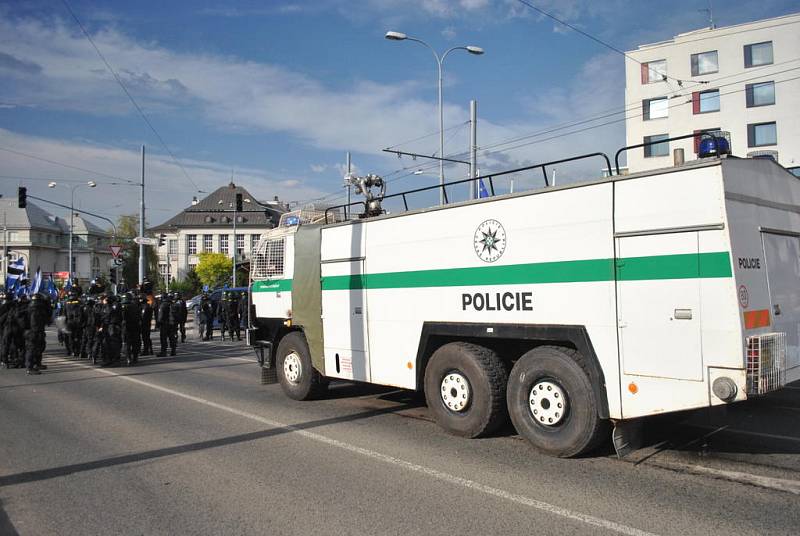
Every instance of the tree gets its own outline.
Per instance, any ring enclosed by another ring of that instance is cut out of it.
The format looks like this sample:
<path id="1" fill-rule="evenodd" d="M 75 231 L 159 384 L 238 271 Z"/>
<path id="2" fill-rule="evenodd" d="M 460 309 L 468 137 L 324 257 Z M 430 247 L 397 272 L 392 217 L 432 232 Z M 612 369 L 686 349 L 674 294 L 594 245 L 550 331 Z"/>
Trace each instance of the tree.
<path id="1" fill-rule="evenodd" d="M 186 296 L 193 296 L 198 294 L 202 288 L 202 284 L 195 270 L 193 269 L 188 271 L 185 278 L 180 280 L 173 280 L 170 284 L 170 291 L 178 292 Z"/>
<path id="2" fill-rule="evenodd" d="M 202 283 L 212 288 L 218 286 L 229 278 L 232 270 L 232 259 L 221 253 L 216 253 L 204 252 L 199 254 L 199 262 L 196 268 L 197 275 Z"/>
<path id="3" fill-rule="evenodd" d="M 124 246 L 121 255 L 124 262 L 121 272 L 121 278 L 130 287 L 134 287 L 138 282 L 139 245 L 133 242 L 133 238 L 138 236 L 139 226 L 139 214 L 120 215 L 117 221 L 117 242 Z M 157 255 L 153 247 L 149 246 L 145 246 L 147 262 L 146 269 L 146 277 L 151 281 L 158 281 L 159 277 Z"/>

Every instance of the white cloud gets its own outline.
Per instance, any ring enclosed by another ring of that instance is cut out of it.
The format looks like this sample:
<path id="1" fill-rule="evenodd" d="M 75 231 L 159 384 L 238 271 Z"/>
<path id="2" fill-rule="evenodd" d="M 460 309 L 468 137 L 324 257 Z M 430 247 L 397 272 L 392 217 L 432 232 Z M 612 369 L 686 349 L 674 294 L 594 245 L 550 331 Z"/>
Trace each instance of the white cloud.
<path id="1" fill-rule="evenodd" d="M 0 147 L 80 167 L 100 174 L 93 174 L 52 164 L 6 151 L 0 151 L 3 166 L 0 192 L 11 196 L 18 183 L 27 185 L 30 194 L 58 202 L 69 204 L 69 186 L 91 179 L 99 182 L 96 189 L 83 188 L 76 191 L 76 206 L 112 217 L 137 210 L 139 191 L 136 187 L 112 185 L 108 182 L 121 182 L 105 175 L 135 181 L 140 179 L 141 158 L 139 150 L 103 146 L 82 141 L 78 143 L 41 137 L 24 135 L 0 128 Z M 187 180 L 180 169 L 170 158 L 150 153 L 146 159 L 146 177 L 147 205 L 151 212 L 147 219 L 150 224 L 158 223 L 189 206 L 193 195 L 203 196 Z M 271 199 L 276 195 L 286 201 L 301 200 L 322 195 L 321 191 L 309 186 L 307 181 L 300 178 L 277 178 L 271 173 L 256 169 L 237 167 L 234 180 L 245 187 L 260 200 Z M 201 190 L 210 192 L 230 181 L 231 169 L 229 165 L 210 161 L 183 159 L 182 164 Z M 59 188 L 47 189 L 48 180 L 62 181 Z M 58 213 L 62 209 L 41 205 L 46 209 Z"/>

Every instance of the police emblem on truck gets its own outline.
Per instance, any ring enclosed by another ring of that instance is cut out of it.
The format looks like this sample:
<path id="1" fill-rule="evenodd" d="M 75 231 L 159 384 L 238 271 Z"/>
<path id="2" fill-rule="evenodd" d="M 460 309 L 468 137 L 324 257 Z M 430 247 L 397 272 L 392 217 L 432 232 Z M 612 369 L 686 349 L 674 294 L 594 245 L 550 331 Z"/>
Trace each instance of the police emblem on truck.
<path id="1" fill-rule="evenodd" d="M 490 219 L 481 223 L 476 230 L 474 236 L 474 246 L 476 253 L 481 260 L 488 263 L 494 262 L 502 256 L 506 247 L 506 233 L 504 227 L 496 220 Z"/>

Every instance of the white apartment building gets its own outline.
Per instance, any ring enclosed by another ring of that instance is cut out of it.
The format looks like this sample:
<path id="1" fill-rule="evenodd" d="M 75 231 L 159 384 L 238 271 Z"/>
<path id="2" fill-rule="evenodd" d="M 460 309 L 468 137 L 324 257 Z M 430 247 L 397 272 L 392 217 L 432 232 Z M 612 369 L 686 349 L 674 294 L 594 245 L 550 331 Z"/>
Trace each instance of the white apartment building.
<path id="1" fill-rule="evenodd" d="M 277 198 L 269 202 L 259 202 L 245 189 L 232 183 L 219 188 L 201 200 L 194 200 L 190 206 L 165 222 L 148 230 L 155 236 L 165 235 L 165 244 L 158 248 L 159 272 L 162 281 L 182 280 L 199 262 L 199 254 L 203 252 L 222 253 L 232 257 L 235 246 L 237 262 L 248 261 L 250 253 L 264 232 L 278 225 L 281 214 L 286 211 L 285 207 Z M 234 211 L 237 193 L 242 195 L 242 211 L 235 213 L 236 224 L 234 236 Z"/>
<path id="2" fill-rule="evenodd" d="M 678 35 L 667 41 L 639 46 L 626 57 L 626 146 L 647 143 L 688 134 L 719 130 L 730 132 L 732 154 L 739 157 L 768 154 L 797 175 L 800 168 L 800 13 L 722 28 L 706 28 Z M 700 136 L 634 149 L 627 151 L 627 166 L 634 172 L 671 166 L 673 149 L 683 147 L 686 161 L 696 159 Z"/>

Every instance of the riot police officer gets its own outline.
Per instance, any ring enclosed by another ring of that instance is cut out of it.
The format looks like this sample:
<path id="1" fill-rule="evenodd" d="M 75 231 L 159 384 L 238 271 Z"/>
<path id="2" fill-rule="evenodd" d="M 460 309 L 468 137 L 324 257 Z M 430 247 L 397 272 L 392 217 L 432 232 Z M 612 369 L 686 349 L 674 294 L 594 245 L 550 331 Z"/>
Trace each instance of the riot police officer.
<path id="1" fill-rule="evenodd" d="M 200 313 L 199 316 L 199 328 L 200 338 L 206 341 L 213 340 L 214 308 L 213 304 L 208 295 L 209 294 L 203 293 L 199 306 Z"/>
<path id="2" fill-rule="evenodd" d="M 137 364 L 141 345 L 141 315 L 138 301 L 130 293 L 126 293 L 121 296 L 122 318 L 122 332 L 123 346 L 127 365 L 130 366 Z"/>
<path id="3" fill-rule="evenodd" d="M 63 309 L 66 317 L 67 335 L 65 341 L 67 351 L 67 355 L 80 356 L 82 352 L 81 349 L 85 319 L 83 316 L 84 311 L 83 306 L 80 301 L 81 288 L 75 284 L 70 290 L 67 300 L 65 301 Z"/>
<path id="4" fill-rule="evenodd" d="M 115 364 L 119 361 L 121 352 L 122 340 L 121 327 L 122 329 L 122 311 L 115 295 L 106 296 L 102 314 L 101 327 L 103 334 L 103 345 L 104 353 L 102 366 L 109 366 Z"/>
<path id="5" fill-rule="evenodd" d="M 221 337 L 224 342 L 225 336 L 228 326 L 227 313 L 227 305 L 230 298 L 230 294 L 229 291 L 223 291 L 222 294 L 221 299 L 217 305 L 217 314 L 219 321 Z M 231 338 L 232 340 L 232 333 Z"/>
<path id="6" fill-rule="evenodd" d="M 3 292 L 0 296 L 0 365 L 4 368 L 10 368 L 9 358 L 12 352 L 14 329 L 16 324 L 15 315 L 15 303 L 13 294 L 9 292 Z"/>
<path id="7" fill-rule="evenodd" d="M 241 341 L 240 314 L 240 306 L 238 294 L 237 292 L 230 292 L 228 300 L 226 304 L 226 313 L 227 329 L 232 341 L 235 333 L 237 340 Z"/>
<path id="8" fill-rule="evenodd" d="M 99 294 L 96 302 L 93 308 L 93 319 L 94 323 L 92 327 L 94 331 L 92 354 L 92 363 L 96 364 L 100 361 L 105 361 L 105 333 L 102 328 L 103 326 L 103 315 L 105 306 L 104 302 L 105 298 L 105 294 Z"/>
<path id="9" fill-rule="evenodd" d="M 29 328 L 30 321 L 29 312 L 30 301 L 28 295 L 22 294 L 17 301 L 15 309 L 15 324 L 14 328 L 12 356 L 10 359 L 14 363 L 14 368 L 20 368 L 25 366 L 25 335 Z"/>
<path id="10" fill-rule="evenodd" d="M 170 355 L 176 355 L 177 335 L 176 329 L 177 327 L 177 318 L 174 313 L 172 298 L 169 293 L 164 293 L 158 309 L 157 320 L 157 325 L 159 329 L 161 348 L 158 357 L 166 357 L 167 348 L 169 345 L 170 351 Z"/>
<path id="11" fill-rule="evenodd" d="M 28 374 L 41 374 L 40 370 L 46 369 L 48 367 L 42 363 L 42 358 L 45 347 L 45 328 L 49 321 L 51 311 L 50 306 L 47 300 L 42 294 L 37 293 L 32 295 L 28 308 L 28 317 L 25 334 L 25 363 Z"/>
<path id="12" fill-rule="evenodd" d="M 186 323 L 188 316 L 188 309 L 185 301 L 180 293 L 173 293 L 174 306 L 176 310 L 177 329 L 180 334 L 180 342 L 185 344 L 186 336 Z"/>
<path id="13" fill-rule="evenodd" d="M 93 359 L 93 355 L 96 330 L 96 325 L 95 310 L 96 300 L 94 296 L 90 295 L 85 297 L 83 305 L 83 317 L 84 321 L 83 330 L 83 334 L 81 350 L 81 358 L 88 358 Z"/>
<path id="14" fill-rule="evenodd" d="M 141 304 L 140 308 L 141 316 L 141 329 L 142 349 L 141 356 L 153 355 L 153 350 L 151 336 L 151 332 L 154 310 L 152 303 L 152 297 L 143 294 L 141 298 Z"/>

